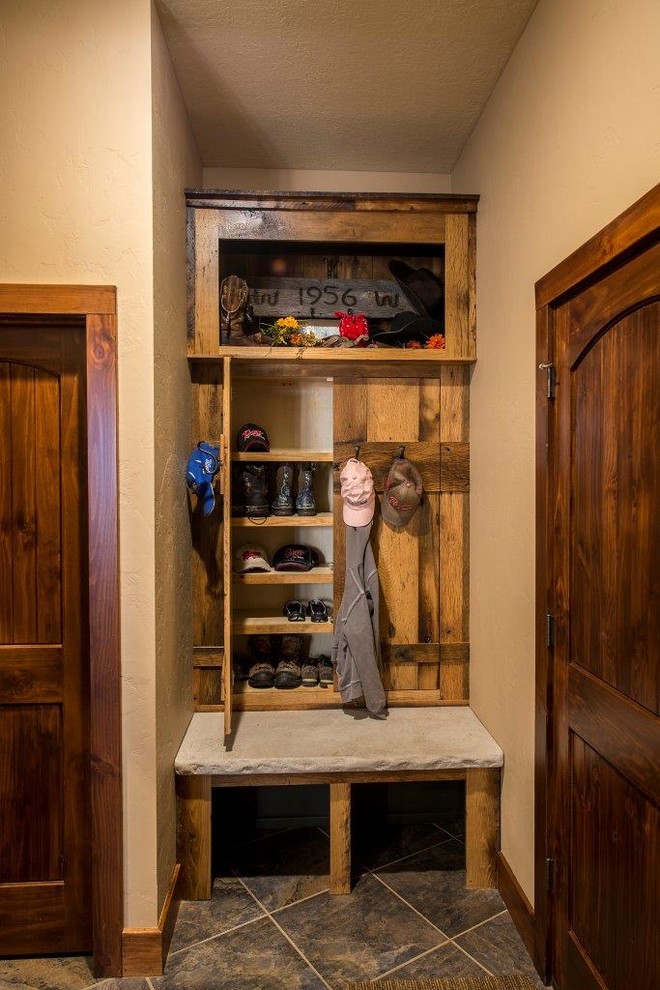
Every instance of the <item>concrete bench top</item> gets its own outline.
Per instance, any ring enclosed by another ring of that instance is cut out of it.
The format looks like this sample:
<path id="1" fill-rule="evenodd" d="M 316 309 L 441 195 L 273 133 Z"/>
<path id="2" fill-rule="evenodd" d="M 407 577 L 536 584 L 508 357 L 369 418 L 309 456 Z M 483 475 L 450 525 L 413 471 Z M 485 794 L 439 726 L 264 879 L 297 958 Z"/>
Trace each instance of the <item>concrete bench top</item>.
<path id="1" fill-rule="evenodd" d="M 356 719 L 339 709 L 234 713 L 235 727 L 231 750 L 224 750 L 222 713 L 197 713 L 193 716 L 175 761 L 175 772 L 180 775 L 305 774 L 343 772 L 470 769 L 502 767 L 503 752 L 469 707 L 447 707 L 432 708 L 393 708 L 384 721 L 367 718 Z"/>

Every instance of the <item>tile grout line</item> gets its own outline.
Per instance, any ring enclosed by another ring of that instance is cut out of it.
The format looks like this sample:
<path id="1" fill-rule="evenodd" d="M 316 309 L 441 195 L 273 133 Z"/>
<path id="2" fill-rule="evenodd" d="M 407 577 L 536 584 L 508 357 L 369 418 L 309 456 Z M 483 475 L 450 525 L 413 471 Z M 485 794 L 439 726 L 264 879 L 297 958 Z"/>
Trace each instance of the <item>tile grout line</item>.
<path id="1" fill-rule="evenodd" d="M 272 910 L 270 913 L 275 914 L 279 913 L 289 908 L 319 896 L 320 895 L 329 892 L 330 888 L 327 887 L 323 889 L 288 903 Z"/>
<path id="2" fill-rule="evenodd" d="M 318 978 L 328 990 L 333 990 L 332 986 L 328 983 L 320 973 L 307 958 L 300 948 L 296 944 L 265 906 L 248 887 L 240 877 L 237 878 L 247 892 L 264 912 L 269 919 L 308 967 Z"/>
<path id="3" fill-rule="evenodd" d="M 416 908 L 406 900 L 395 890 L 381 878 L 378 874 L 371 872 L 370 875 L 380 883 L 404 904 L 433 928 L 442 935 L 445 940 L 450 941 L 450 937 L 435 924 L 427 918 Z"/>
<path id="4" fill-rule="evenodd" d="M 422 848 L 399 858 L 371 868 L 356 856 L 356 859 L 368 873 L 374 873 L 378 870 L 386 869 L 393 865 L 398 864 L 423 853 L 427 852 L 451 841 L 453 837 L 449 837 L 433 844 L 430 846 Z"/>
<path id="5" fill-rule="evenodd" d="M 151 980 L 149 977 L 145 977 L 146 981 L 149 988 L 149 990 L 154 990 L 153 983 L 152 985 Z"/>
<path id="6" fill-rule="evenodd" d="M 499 917 L 504 914 L 508 913 L 506 907 L 493 915 L 476 924 L 449 937 L 453 940 L 463 937 L 463 936 L 472 932 L 476 929 Z"/>
<path id="7" fill-rule="evenodd" d="M 208 937 L 200 940 L 168 953 L 168 960 L 183 952 L 185 952 L 196 947 L 222 937 L 243 928 L 253 924 L 259 920 L 263 920 L 264 914 L 261 914 L 247 921 L 231 927 Z"/>
<path id="8" fill-rule="evenodd" d="M 445 938 L 445 941 L 442 942 L 403 962 L 370 980 L 371 984 L 388 977 L 392 974 L 412 963 L 436 951 L 440 948 L 450 943 L 451 939 Z"/>
<path id="9" fill-rule="evenodd" d="M 459 944 L 451 938 L 451 944 L 463 954 L 482 969 L 490 976 L 496 976 L 489 969 Z"/>

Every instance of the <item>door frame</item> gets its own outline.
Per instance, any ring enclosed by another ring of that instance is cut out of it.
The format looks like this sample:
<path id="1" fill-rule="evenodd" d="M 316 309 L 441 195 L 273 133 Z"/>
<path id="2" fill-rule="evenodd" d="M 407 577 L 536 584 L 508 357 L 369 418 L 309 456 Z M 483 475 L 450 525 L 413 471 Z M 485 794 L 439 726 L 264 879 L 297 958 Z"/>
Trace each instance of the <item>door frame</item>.
<path id="1" fill-rule="evenodd" d="M 45 326 L 67 316 L 74 327 L 86 327 L 86 415 L 87 431 L 88 545 L 90 702 L 91 872 L 93 968 L 96 977 L 122 976 L 123 880 L 121 746 L 121 682 L 118 513 L 117 426 L 117 345 L 116 290 L 114 286 L 89 286 L 0 284 L 0 317 L 29 316 Z"/>
<path id="2" fill-rule="evenodd" d="M 556 725 L 553 704 L 553 686 L 555 679 L 555 660 L 547 617 L 556 615 L 559 591 L 555 585 L 552 532 L 555 509 L 554 480 L 551 461 L 555 426 L 555 404 L 548 395 L 555 354 L 555 311 L 567 298 L 599 280 L 641 252 L 657 237 L 660 230 L 660 188 L 658 184 L 536 283 L 536 353 L 537 375 L 536 402 L 536 626 L 535 645 L 536 667 L 535 710 L 535 961 L 537 969 L 547 983 L 552 978 L 554 897 L 553 878 L 560 823 L 554 818 L 557 768 L 553 760 Z"/>

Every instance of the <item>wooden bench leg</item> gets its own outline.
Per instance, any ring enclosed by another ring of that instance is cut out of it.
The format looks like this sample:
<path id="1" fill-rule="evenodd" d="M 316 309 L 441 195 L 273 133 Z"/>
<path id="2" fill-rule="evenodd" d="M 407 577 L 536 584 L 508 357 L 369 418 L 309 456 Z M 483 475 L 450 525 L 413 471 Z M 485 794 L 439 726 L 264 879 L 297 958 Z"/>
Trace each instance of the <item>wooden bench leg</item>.
<path id="1" fill-rule="evenodd" d="M 207 776 L 182 775 L 176 777 L 177 801 L 177 858 L 181 866 L 182 899 L 199 900 L 210 899 L 211 895 L 211 779 Z"/>
<path id="2" fill-rule="evenodd" d="M 351 890 L 351 783 L 330 783 L 330 892 L 334 894 L 349 894 Z"/>
<path id="3" fill-rule="evenodd" d="M 472 769 L 466 771 L 466 863 L 468 888 L 487 888 L 496 886 L 496 856 L 499 846 L 500 790 L 500 775 L 498 769 Z"/>

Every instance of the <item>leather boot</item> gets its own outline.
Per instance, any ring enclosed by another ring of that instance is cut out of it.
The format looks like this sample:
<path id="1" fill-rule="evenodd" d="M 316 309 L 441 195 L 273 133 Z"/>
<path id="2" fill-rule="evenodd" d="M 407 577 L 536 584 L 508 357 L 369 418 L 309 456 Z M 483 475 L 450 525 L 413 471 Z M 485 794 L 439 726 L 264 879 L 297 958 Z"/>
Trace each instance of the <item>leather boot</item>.
<path id="1" fill-rule="evenodd" d="M 232 517 L 245 517 L 245 512 L 244 495 L 241 466 L 237 464 L 232 466 L 231 489 L 231 513 Z"/>
<path id="2" fill-rule="evenodd" d="M 316 504 L 312 490 L 312 478 L 315 468 L 315 464 L 308 462 L 303 465 L 302 474 L 302 485 L 296 500 L 296 514 L 302 516 L 313 516 L 317 514 Z"/>
<path id="3" fill-rule="evenodd" d="M 272 513 L 276 516 L 290 516 L 294 514 L 294 505 L 291 491 L 291 487 L 293 475 L 293 470 L 291 465 L 287 463 L 279 466 L 277 472 L 276 490 L 277 492 L 275 500 L 271 504 Z"/>
<path id="4" fill-rule="evenodd" d="M 274 687 L 281 689 L 289 689 L 301 686 L 302 682 L 301 655 L 303 639 L 302 635 L 286 634 L 280 638 L 279 659 L 275 672 Z"/>
<path id="5" fill-rule="evenodd" d="M 245 510 L 246 517 L 268 517 L 269 511 L 266 483 L 266 466 L 262 464 L 247 464 L 242 472 Z"/>

